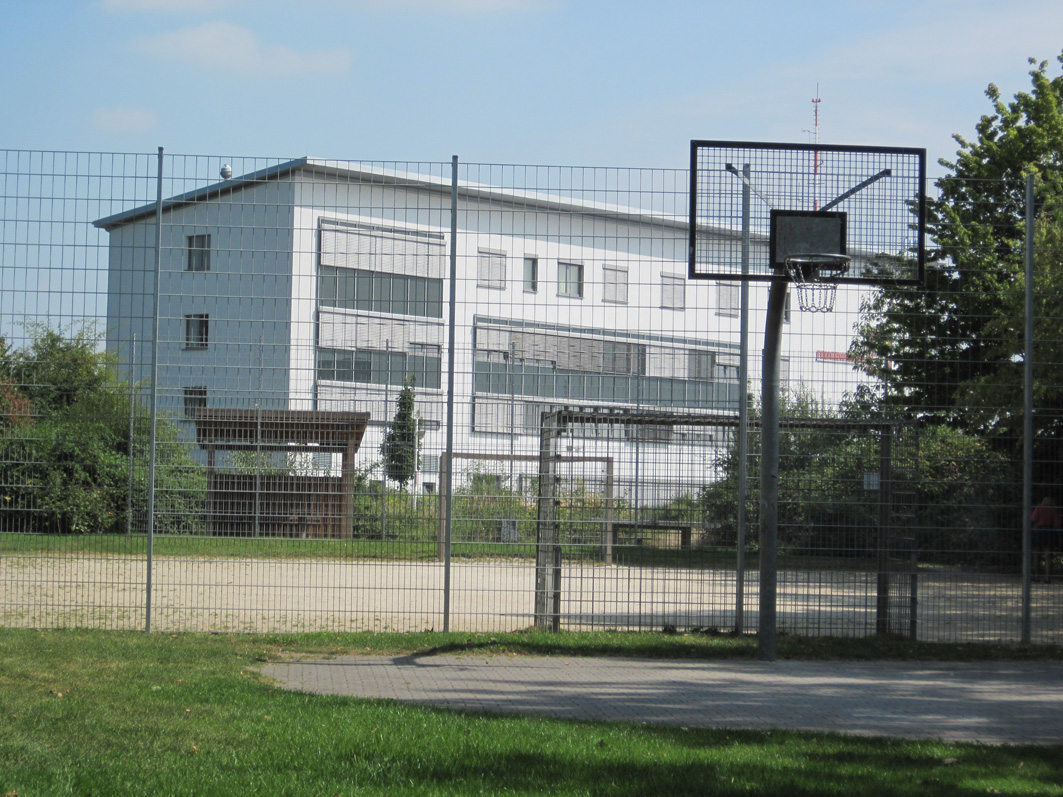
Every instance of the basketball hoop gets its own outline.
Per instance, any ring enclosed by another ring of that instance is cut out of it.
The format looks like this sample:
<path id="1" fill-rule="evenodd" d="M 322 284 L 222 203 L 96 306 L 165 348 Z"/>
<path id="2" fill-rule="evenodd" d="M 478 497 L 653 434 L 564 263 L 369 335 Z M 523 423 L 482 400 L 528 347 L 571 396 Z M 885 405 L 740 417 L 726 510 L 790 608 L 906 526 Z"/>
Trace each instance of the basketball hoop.
<path id="1" fill-rule="evenodd" d="M 848 271 L 851 258 L 840 254 L 797 254 L 786 258 L 785 263 L 786 272 L 791 282 L 796 286 L 800 310 L 808 312 L 821 313 L 830 312 L 834 309 L 837 289 L 837 279 Z"/>

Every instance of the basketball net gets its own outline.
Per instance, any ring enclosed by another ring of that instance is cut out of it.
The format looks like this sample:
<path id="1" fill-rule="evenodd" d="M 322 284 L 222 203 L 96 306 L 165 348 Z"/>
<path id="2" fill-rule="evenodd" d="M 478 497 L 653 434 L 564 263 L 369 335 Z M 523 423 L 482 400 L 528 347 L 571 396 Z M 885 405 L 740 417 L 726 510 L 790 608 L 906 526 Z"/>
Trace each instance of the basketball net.
<path id="1" fill-rule="evenodd" d="M 801 255 L 788 258 L 785 262 L 786 270 L 791 282 L 796 288 L 799 306 L 802 311 L 816 313 L 824 313 L 833 311 L 835 305 L 837 290 L 836 278 L 848 271 L 849 258 L 842 255 Z"/>

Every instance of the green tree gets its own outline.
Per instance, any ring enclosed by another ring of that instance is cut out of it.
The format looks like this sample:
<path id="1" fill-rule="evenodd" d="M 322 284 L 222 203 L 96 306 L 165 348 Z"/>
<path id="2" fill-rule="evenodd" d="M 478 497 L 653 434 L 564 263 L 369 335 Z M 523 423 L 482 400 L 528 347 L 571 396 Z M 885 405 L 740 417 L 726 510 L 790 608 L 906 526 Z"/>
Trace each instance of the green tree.
<path id="1" fill-rule="evenodd" d="M 933 425 L 921 430 L 918 457 L 918 479 L 914 493 L 913 531 L 921 560 L 950 564 L 998 565 L 1000 553 L 1016 551 L 1022 538 L 1014 528 L 1000 522 L 998 508 L 1009 503 L 1011 489 L 1008 458 L 983 438 L 943 425 Z M 1018 521 L 1018 513 L 1012 511 L 1013 520 Z"/>
<path id="2" fill-rule="evenodd" d="M 1063 76 L 1050 76 L 1048 62 L 1032 62 L 1031 89 L 1005 102 L 995 84 L 986 89 L 993 110 L 980 119 L 973 142 L 956 135 L 959 148 L 955 161 L 940 161 L 949 172 L 936 183 L 940 195 L 928 204 L 928 230 L 933 242 L 925 285 L 917 288 L 883 287 L 864 304 L 850 352 L 882 386 L 874 400 L 883 415 L 946 425 L 980 437 L 1011 458 L 1010 493 L 1000 493 L 999 528 L 1014 527 L 1019 520 L 1011 507 L 1020 502 L 1019 456 L 1023 438 L 1023 338 L 1025 315 L 1026 180 L 1032 174 L 1035 184 L 1035 293 L 1036 297 L 1034 482 L 1053 492 L 1063 479 L 1063 338 L 1058 331 L 1063 295 L 1063 278 L 1059 270 L 1063 227 Z"/>
<path id="3" fill-rule="evenodd" d="M 1034 403 L 1038 413 L 1037 433 L 1041 442 L 1058 440 L 1063 432 L 1063 334 L 1063 307 L 1060 300 L 1063 295 L 1063 272 L 1059 267 L 1063 251 L 1063 206 L 1055 203 L 1043 208 L 1035 222 L 1034 249 Z M 998 341 L 994 352 L 1001 361 L 999 367 L 969 380 L 961 386 L 958 395 L 960 402 L 968 408 L 968 424 L 987 435 L 1019 438 L 1023 410 L 1024 390 L 1022 358 L 1025 346 L 1025 275 L 1020 276 L 1001 288 L 1002 312 L 986 322 L 986 327 Z"/>
<path id="4" fill-rule="evenodd" d="M 1047 62 L 1033 63 L 1032 89 L 1005 103 L 995 84 L 986 89 L 993 111 L 980 119 L 974 142 L 955 135 L 959 148 L 955 161 L 940 161 L 949 173 L 937 181 L 939 196 L 928 202 L 927 226 L 932 242 L 925 286 L 913 288 L 886 286 L 866 301 L 850 353 L 885 386 L 881 401 L 887 412 L 970 428 L 972 421 L 985 425 L 985 418 L 973 419 L 968 412 L 969 385 L 1002 377 L 1015 381 L 1014 347 L 1004 344 L 1022 321 L 1014 305 L 1015 289 L 1021 286 L 1025 245 L 1025 184 L 1027 173 L 1037 175 L 1039 204 L 1054 204 L 1063 192 L 1063 77 L 1049 77 Z"/>
<path id="5" fill-rule="evenodd" d="M 834 482 L 825 487 L 819 482 L 830 477 L 831 452 L 846 441 L 845 433 L 831 427 L 830 422 L 837 414 L 825 408 L 809 393 L 783 394 L 780 411 L 781 425 L 779 437 L 779 517 L 780 541 L 786 545 L 808 537 L 811 530 L 824 519 L 825 507 L 815 496 L 830 492 L 830 502 L 844 504 L 847 497 L 838 493 Z M 737 532 L 739 455 L 737 440 L 733 440 L 720 463 L 721 478 L 701 491 L 699 499 L 707 520 L 717 529 L 718 542 L 729 545 L 735 544 Z M 759 415 L 759 402 L 751 401 L 750 416 L 754 423 L 748 438 L 749 463 L 747 478 L 747 516 L 752 531 L 759 521 L 760 433 L 755 422 Z M 786 421 L 799 419 L 809 424 L 791 425 Z"/>
<path id="6" fill-rule="evenodd" d="M 398 397 L 396 414 L 386 432 L 381 447 L 386 477 L 398 483 L 402 489 L 414 476 L 417 466 L 417 452 L 418 426 L 415 413 L 414 377 L 409 377 L 404 382 Z"/>
<path id="7" fill-rule="evenodd" d="M 11 350 L 5 338 L 0 337 L 0 431 L 5 431 L 15 427 L 23 427 L 32 422 L 32 408 L 29 400 L 21 390 L 14 375 L 14 354 Z"/>
<path id="8" fill-rule="evenodd" d="M 114 389 L 117 383 L 111 358 L 98 350 L 101 337 L 93 324 L 88 324 L 65 332 L 37 324 L 26 327 L 32 341 L 28 347 L 17 352 L 12 356 L 11 369 L 36 415 L 49 415 L 60 412 L 86 397 L 100 394 Z"/>
<path id="9" fill-rule="evenodd" d="M 5 403 L 4 418 L 0 426 L 0 482 L 5 510 L 0 517 L 0 527 L 9 531 L 76 533 L 124 532 L 129 505 L 142 518 L 147 504 L 147 408 L 129 396 L 129 386 L 117 379 L 111 358 L 99 349 L 100 337 L 89 324 L 66 334 L 40 326 L 29 327 L 31 343 L 19 351 L 0 351 L 0 393 Z M 205 486 L 202 469 L 193 461 L 175 426 L 163 419 L 157 425 L 156 504 L 159 530 L 194 530 Z M 130 457 L 133 457 L 133 493 L 130 497 Z M 139 435 L 129 436 L 131 415 Z"/>
<path id="10" fill-rule="evenodd" d="M 939 423 L 917 430 L 910 424 L 882 425 L 881 408 L 870 391 L 861 391 L 843 403 L 841 413 L 829 412 L 808 396 L 786 397 L 781 412 L 779 507 L 780 542 L 785 551 L 836 555 L 873 554 L 877 548 L 882 517 L 881 494 L 868 488 L 865 475 L 882 471 L 882 434 L 890 434 L 890 514 L 887 521 L 891 535 L 912 536 L 923 561 L 985 563 L 987 556 L 996 565 L 996 552 L 1014 550 L 1018 537 L 997 521 L 996 509 L 1006 501 L 1010 488 L 1007 457 L 979 437 Z M 708 519 L 713 522 L 724 544 L 734 544 L 737 507 L 738 445 L 732 443 L 722 464 L 722 478 L 703 490 L 700 498 Z M 759 513 L 759 429 L 751 430 L 747 513 L 754 542 Z"/>

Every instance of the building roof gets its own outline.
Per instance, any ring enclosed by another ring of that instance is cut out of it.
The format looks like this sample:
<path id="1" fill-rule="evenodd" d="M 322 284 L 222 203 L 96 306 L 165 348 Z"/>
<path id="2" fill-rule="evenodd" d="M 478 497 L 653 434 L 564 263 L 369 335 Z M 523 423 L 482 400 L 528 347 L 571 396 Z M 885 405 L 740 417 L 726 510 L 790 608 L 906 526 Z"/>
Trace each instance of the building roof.
<path id="1" fill-rule="evenodd" d="M 258 409 L 199 408 L 195 413 L 196 439 L 199 446 L 230 450 L 249 449 L 267 451 L 290 451 L 301 450 L 328 453 L 345 453 L 352 442 L 356 451 L 364 434 L 370 415 L 363 412 Z"/>
<path id="2" fill-rule="evenodd" d="M 237 177 L 213 183 L 162 201 L 161 205 L 163 212 L 222 197 L 268 181 L 288 179 L 297 173 L 352 183 L 374 183 L 413 188 L 439 193 L 449 194 L 455 189 L 451 181 L 437 176 L 393 170 L 357 163 L 303 157 L 281 163 Z M 633 208 L 520 189 L 510 189 L 476 183 L 459 181 L 457 188 L 459 198 L 516 205 L 524 209 L 571 213 L 617 221 L 623 221 L 685 231 L 689 229 L 689 221 L 685 214 L 681 217 L 639 208 Z M 125 225 L 154 217 L 159 207 L 158 203 L 150 203 L 97 220 L 94 226 L 110 231 Z M 721 228 L 703 231 L 730 236 L 738 234 L 733 230 Z"/>

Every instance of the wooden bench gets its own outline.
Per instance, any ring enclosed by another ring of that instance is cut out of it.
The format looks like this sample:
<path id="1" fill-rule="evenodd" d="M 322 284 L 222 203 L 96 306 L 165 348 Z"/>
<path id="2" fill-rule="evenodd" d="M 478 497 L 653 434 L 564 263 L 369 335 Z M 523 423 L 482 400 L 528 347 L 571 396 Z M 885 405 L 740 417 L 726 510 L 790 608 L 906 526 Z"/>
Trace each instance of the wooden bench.
<path id="1" fill-rule="evenodd" d="M 649 519 L 644 521 L 612 521 L 612 545 L 618 545 L 623 538 L 629 545 L 631 540 L 636 545 L 644 545 L 645 538 L 639 532 L 644 531 L 651 532 L 662 531 L 680 531 L 680 550 L 690 550 L 692 546 L 692 536 L 694 528 L 701 528 L 700 524 L 680 521 L 673 521 Z"/>

